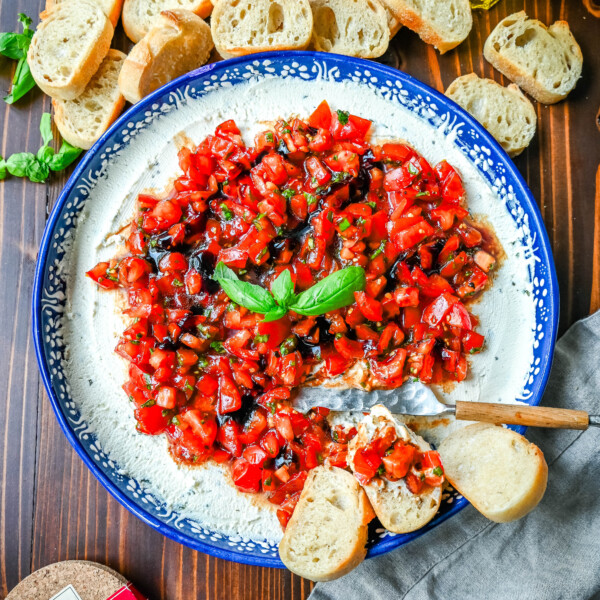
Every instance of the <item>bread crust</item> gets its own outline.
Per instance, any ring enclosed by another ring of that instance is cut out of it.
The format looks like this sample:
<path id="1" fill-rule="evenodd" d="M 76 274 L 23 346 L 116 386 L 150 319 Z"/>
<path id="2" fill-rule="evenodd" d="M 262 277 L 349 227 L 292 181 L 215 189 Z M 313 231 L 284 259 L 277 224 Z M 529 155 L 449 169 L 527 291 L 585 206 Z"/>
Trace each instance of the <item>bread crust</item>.
<path id="1" fill-rule="evenodd" d="M 421 494 L 412 494 L 402 481 L 392 484 L 382 479 L 376 479 L 362 486 L 365 490 L 377 517 L 385 528 L 394 533 L 409 533 L 419 529 L 431 521 L 439 509 L 442 497 L 442 488 L 426 486 Z M 378 419 L 380 425 L 388 423 L 397 427 L 402 426 L 387 409 L 379 405 L 372 408 L 371 412 L 359 426 L 357 435 L 350 442 L 348 448 L 348 464 L 354 471 L 353 456 L 357 449 L 369 443 L 372 437 L 366 426 L 366 421 L 374 416 Z M 405 508 L 418 510 L 423 509 L 419 516 L 413 514 L 400 522 L 394 518 L 392 507 L 400 510 L 400 503 Z M 406 428 L 412 442 L 424 451 L 432 450 L 430 445 L 421 437 Z M 423 506 L 429 503 L 429 507 Z"/>
<path id="2" fill-rule="evenodd" d="M 72 145 L 86 150 L 92 147 L 97 140 L 99 136 L 92 136 L 84 137 L 70 127 L 66 115 L 68 108 L 67 102 L 60 100 L 52 99 L 52 104 L 54 111 L 54 120 L 59 131 L 64 139 Z M 125 99 L 120 93 L 106 116 L 101 126 L 100 135 L 105 132 L 108 128 L 121 113 L 125 105 Z M 127 54 L 115 49 L 110 49 L 105 61 L 125 60 Z M 90 84 L 94 79 L 93 77 Z"/>
<path id="3" fill-rule="evenodd" d="M 159 19 L 148 33 L 131 51 L 124 63 L 119 78 L 119 87 L 124 97 L 131 103 L 136 103 L 158 87 L 157 78 L 160 71 L 165 83 L 208 62 L 213 45 L 209 26 L 198 15 L 182 9 L 162 12 Z M 160 65 L 159 61 L 163 60 L 167 54 L 173 50 L 173 43 L 184 49 L 186 57 L 190 61 L 187 65 L 176 60 L 167 61 L 167 64 Z M 190 50 L 189 45 L 194 45 L 194 52 Z"/>
<path id="4" fill-rule="evenodd" d="M 111 22 L 114 28 L 116 28 L 121 13 L 124 0 L 111 0 L 111 8 L 109 13 L 105 13 Z M 46 18 L 47 12 L 51 10 L 55 6 L 63 2 L 61 0 L 46 0 L 45 11 L 40 14 L 40 18 L 42 19 Z M 98 2 L 98 4 L 102 7 L 101 2 Z"/>
<path id="5" fill-rule="evenodd" d="M 38 50 L 37 45 L 39 38 L 58 16 L 64 11 L 69 10 L 63 4 L 59 5 L 48 11 L 44 19 L 39 25 L 33 37 L 28 53 L 27 58 L 31 73 L 38 86 L 45 93 L 51 97 L 66 100 L 71 100 L 79 96 L 83 91 L 108 53 L 114 32 L 114 29 L 111 22 L 98 5 L 87 0 L 80 0 L 78 6 L 87 4 L 101 21 L 103 27 L 93 48 L 78 66 L 66 83 L 59 85 L 46 81 L 43 71 L 38 68 L 37 59 Z"/>
<path id="6" fill-rule="evenodd" d="M 433 45 L 441 54 L 443 54 L 459 45 L 468 35 L 472 27 L 472 17 L 468 32 L 462 39 L 452 40 L 447 39 L 440 35 L 437 29 L 433 26 L 408 4 L 403 0 L 384 0 L 390 7 L 401 24 L 416 32 L 425 43 Z"/>
<path id="7" fill-rule="evenodd" d="M 528 20 L 532 25 L 541 27 L 546 30 L 552 32 L 560 30 L 562 34 L 569 36 L 575 53 L 574 60 L 581 65 L 583 61 L 583 55 L 566 21 L 556 21 L 549 27 L 535 19 L 529 19 L 525 11 L 520 11 L 507 17 L 500 22 L 488 37 L 484 45 L 483 53 L 486 60 L 495 68 L 525 91 L 537 101 L 546 104 L 554 104 L 564 99 L 573 88 L 569 89 L 566 93 L 558 93 L 545 87 L 518 64 L 513 62 L 493 47 L 495 35 L 504 22 L 508 19 Z"/>
<path id="8" fill-rule="evenodd" d="M 144 23 L 139 22 L 136 17 L 135 8 L 138 3 L 145 0 L 124 0 L 122 11 L 122 22 L 124 30 L 128 38 L 135 43 L 138 43 L 149 31 Z M 212 14 L 213 6 L 211 0 L 197 0 L 195 8 L 189 9 L 178 8 L 176 5 L 170 7 L 166 5 L 165 10 L 189 10 L 201 18 L 205 19 Z"/>
<path id="9" fill-rule="evenodd" d="M 330 581 L 338 578 L 350 572 L 363 561 L 367 553 L 366 546 L 368 535 L 368 523 L 373 519 L 375 515 L 365 492 L 351 474 L 339 468 L 320 466 L 310 471 L 296 508 L 287 526 L 282 540 L 279 546 L 280 557 L 288 569 L 297 574 L 313 581 Z M 317 565 L 311 561 L 306 565 L 299 564 L 292 555 L 291 549 L 296 542 L 296 534 L 304 529 L 304 510 L 307 502 L 307 498 L 318 490 L 313 490 L 317 478 L 324 474 L 332 478 L 345 478 L 355 493 L 359 512 L 362 516 L 357 528 L 355 541 L 352 548 L 348 548 L 347 557 L 337 564 L 335 568 L 328 572 L 322 572 Z"/>
<path id="10" fill-rule="evenodd" d="M 514 431 L 498 426 L 486 423 L 475 423 L 453 433 L 444 440 L 438 449 L 444 465 L 446 477 L 453 487 L 463 495 L 480 512 L 489 519 L 495 522 L 502 523 L 513 521 L 521 518 L 535 508 L 542 498 L 546 490 L 548 473 L 548 467 L 543 454 L 539 448 Z M 506 436 L 513 438 L 513 443 L 521 445 L 529 454 L 533 453 L 537 462 L 537 468 L 534 479 L 529 487 L 523 495 L 514 499 L 512 503 L 504 508 L 499 507 L 495 510 L 487 508 L 482 504 L 482 498 L 474 495 L 462 485 L 459 474 L 447 453 L 448 445 L 457 441 L 460 436 L 471 436 L 493 430 L 496 434 L 498 429 L 502 430 Z"/>

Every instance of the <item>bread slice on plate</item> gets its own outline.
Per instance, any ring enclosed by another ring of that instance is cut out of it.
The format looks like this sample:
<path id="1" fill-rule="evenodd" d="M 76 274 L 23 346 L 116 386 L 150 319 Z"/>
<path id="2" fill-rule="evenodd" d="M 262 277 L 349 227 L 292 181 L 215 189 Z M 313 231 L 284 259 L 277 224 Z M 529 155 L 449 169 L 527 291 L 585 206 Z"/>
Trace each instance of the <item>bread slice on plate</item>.
<path id="1" fill-rule="evenodd" d="M 287 568 L 298 575 L 313 581 L 329 581 L 345 575 L 363 561 L 366 555 L 366 545 L 368 533 L 367 525 L 375 517 L 366 494 L 352 474 L 336 467 L 320 466 L 310 471 L 299 500 L 287 526 L 279 548 L 280 558 Z"/>
<path id="2" fill-rule="evenodd" d="M 438 449 L 443 463 L 446 476 L 452 485 L 478 509 L 486 518 L 499 523 L 512 521 L 523 517 L 537 505 L 543 496 L 546 488 L 548 468 L 542 452 L 539 448 L 514 431 L 498 426 L 485 423 L 475 423 L 452 433 L 443 441 Z"/>
<path id="3" fill-rule="evenodd" d="M 114 28 L 116 28 L 121 12 L 123 4 L 123 0 L 94 0 L 102 9 L 111 22 Z M 50 10 L 55 6 L 71 0 L 46 0 L 46 11 Z M 45 18 L 45 11 L 41 16 L 42 19 Z"/>
<path id="4" fill-rule="evenodd" d="M 75 2 L 64 2 L 46 12 L 32 39 L 27 58 L 32 75 L 37 85 L 49 96 L 65 100 L 72 100 L 81 94 L 107 54 L 114 32 L 113 25 L 95 0 L 79 0 Z"/>
<path id="5" fill-rule="evenodd" d="M 390 27 L 388 23 L 388 16 L 382 3 L 378 0 L 310 0 L 314 24 L 312 39 L 312 45 L 316 50 L 366 58 L 375 58 L 384 54 L 388 47 L 390 36 Z"/>
<path id="6" fill-rule="evenodd" d="M 385 0 L 401 23 L 418 34 L 423 41 L 434 46 L 442 54 L 460 44 L 468 35 L 472 27 L 472 16 L 469 0 Z"/>
<path id="7" fill-rule="evenodd" d="M 55 122 L 63 138 L 73 145 L 88 150 L 100 137 L 120 114 L 125 104 L 125 98 L 121 95 L 118 85 L 118 79 L 126 54 L 115 49 L 111 49 L 82 94 L 75 99 L 69 101 L 53 99 L 52 104 L 55 112 L 54 117 Z"/>
<path id="8" fill-rule="evenodd" d="M 528 18 L 526 12 L 522 11 L 511 15 L 499 22 L 484 44 L 484 56 L 494 67 L 538 101 L 547 104 L 555 103 L 565 98 L 574 87 L 581 75 L 583 60 L 580 48 L 572 34 L 566 21 L 558 21 L 547 27 L 538 20 Z"/>
<path id="9" fill-rule="evenodd" d="M 216 49 L 223 58 L 228 58 L 273 50 L 302 50 L 307 48 L 311 40 L 313 21 L 309 0 L 280 0 L 276 2 L 269 0 L 216 0 L 211 19 L 211 29 Z"/>
<path id="10" fill-rule="evenodd" d="M 180 9 L 188 10 L 204 19 L 208 17 L 212 12 L 213 6 L 211 0 L 125 0 L 122 13 L 122 19 L 123 27 L 127 36 L 135 43 L 139 42 L 149 31 L 154 21 L 162 11 Z"/>
<path id="11" fill-rule="evenodd" d="M 455 79 L 446 90 L 445 95 L 452 99 L 478 120 L 494 137 L 511 157 L 517 156 L 528 146 L 536 131 L 536 113 L 532 104 L 515 84 L 504 87 L 492 80 L 481 78 L 474 74 L 468 74 Z"/>
<path id="12" fill-rule="evenodd" d="M 439 508 L 442 496 L 442 485 L 424 485 L 419 493 L 412 493 L 403 478 L 393 482 L 381 477 L 376 477 L 363 486 L 374 510 L 382 525 L 392 533 L 408 533 L 421 528 L 433 519 Z M 366 415 L 358 427 L 358 433 L 348 444 L 348 465 L 357 474 L 356 453 L 367 445 L 374 439 L 384 434 L 385 430 L 391 428 L 395 430 L 397 439 L 418 447 L 421 452 L 427 452 L 432 449 L 425 440 L 411 431 L 407 426 L 400 422 L 383 406 L 377 405 L 371 409 L 370 414 Z"/>
<path id="13" fill-rule="evenodd" d="M 200 17 L 187 10 L 169 10 L 161 13 L 146 36 L 133 48 L 123 64 L 119 77 L 119 89 L 128 102 L 135 103 L 156 89 L 174 79 L 205 64 L 209 58 L 213 45 L 210 28 Z"/>

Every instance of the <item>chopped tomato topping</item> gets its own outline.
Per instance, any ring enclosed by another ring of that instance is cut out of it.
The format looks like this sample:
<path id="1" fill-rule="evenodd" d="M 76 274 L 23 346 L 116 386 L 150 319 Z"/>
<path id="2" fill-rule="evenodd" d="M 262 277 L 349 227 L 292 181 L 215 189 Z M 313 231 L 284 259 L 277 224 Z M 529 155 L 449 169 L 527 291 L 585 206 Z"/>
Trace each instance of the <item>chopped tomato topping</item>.
<path id="1" fill-rule="evenodd" d="M 305 416 L 290 408 L 291 393 L 312 373 L 321 378 L 341 376 L 360 360 L 369 364 L 368 384 L 394 388 L 415 377 L 424 382 L 462 381 L 468 374 L 467 357 L 482 350 L 485 337 L 476 331 L 480 322 L 469 311 L 469 302 L 485 291 L 496 265 L 493 235 L 470 220 L 460 173 L 445 161 L 433 166 L 413 148 L 403 143 L 372 144 L 370 120 L 330 107 L 324 100 L 308 119 L 279 120 L 247 146 L 235 121 L 227 120 L 195 147 L 183 147 L 178 154 L 179 169 L 171 190 L 162 197 L 140 193 L 136 218 L 130 224 L 124 255 L 96 264 L 87 274 L 101 289 L 123 289 L 127 303 L 124 313 L 130 321 L 115 349 L 130 365 L 123 389 L 132 402 L 139 432 L 148 435 L 166 435 L 173 458 L 190 465 L 210 460 L 229 464 L 234 484 L 245 492 L 264 492 L 276 506 L 283 527 L 293 511 L 309 470 L 322 463 L 347 468 L 348 442 L 357 432 L 330 428 L 325 410 L 315 408 Z M 287 270 L 296 294 L 309 289 L 328 275 L 351 265 L 363 267 L 367 284 L 354 294 L 355 303 L 320 315 L 304 316 L 291 311 L 274 321 L 233 302 L 212 276 L 219 261 L 231 268 L 240 280 L 271 290 L 277 277 Z M 395 439 L 389 431 L 354 456 L 362 480 L 380 476 L 404 481 L 416 493 L 426 485 L 440 485 L 444 473 L 436 453 L 421 453 L 415 446 Z"/>

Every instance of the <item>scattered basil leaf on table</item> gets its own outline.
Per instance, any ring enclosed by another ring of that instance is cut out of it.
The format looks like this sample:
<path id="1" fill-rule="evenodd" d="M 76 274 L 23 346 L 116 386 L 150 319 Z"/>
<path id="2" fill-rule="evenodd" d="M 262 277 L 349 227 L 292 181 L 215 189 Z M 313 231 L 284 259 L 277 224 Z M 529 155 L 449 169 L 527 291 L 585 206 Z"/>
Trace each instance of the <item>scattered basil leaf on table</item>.
<path id="1" fill-rule="evenodd" d="M 41 183 L 46 181 L 51 171 L 59 171 L 67 167 L 80 155 L 83 150 L 72 146 L 64 140 L 57 154 L 49 145 L 53 139 L 50 113 L 44 113 L 41 118 L 40 127 L 43 143 L 36 155 L 28 152 L 15 153 L 6 159 L 0 159 L 0 179 L 4 179 L 8 173 L 17 177 L 26 177 L 36 183 Z"/>
<path id="2" fill-rule="evenodd" d="M 52 171 L 60 171 L 66 168 L 77 159 L 83 150 L 70 144 L 66 141 L 64 139 L 58 152 L 53 155 L 50 161 L 49 166 Z"/>
<path id="3" fill-rule="evenodd" d="M 287 269 L 281 273 L 273 283 L 271 293 L 261 286 L 242 281 L 237 276 L 233 270 L 226 266 L 223 262 L 219 262 L 215 270 L 213 277 L 221 286 L 231 300 L 253 312 L 265 315 L 263 321 L 267 322 L 280 319 L 290 310 L 305 316 L 317 316 L 354 303 L 354 292 L 363 290 L 366 283 L 364 268 L 355 266 L 347 267 L 329 275 L 307 290 L 297 295 L 294 292 L 290 273 Z"/>
<path id="4" fill-rule="evenodd" d="M 27 61 L 27 54 L 34 32 L 31 28 L 32 20 L 24 14 L 20 12 L 18 19 L 23 26 L 23 33 L 0 33 L 0 54 L 12 59 L 18 61 L 12 83 L 11 91 L 4 99 L 7 103 L 12 104 L 22 97 L 35 86 L 35 82 L 31 74 Z"/>

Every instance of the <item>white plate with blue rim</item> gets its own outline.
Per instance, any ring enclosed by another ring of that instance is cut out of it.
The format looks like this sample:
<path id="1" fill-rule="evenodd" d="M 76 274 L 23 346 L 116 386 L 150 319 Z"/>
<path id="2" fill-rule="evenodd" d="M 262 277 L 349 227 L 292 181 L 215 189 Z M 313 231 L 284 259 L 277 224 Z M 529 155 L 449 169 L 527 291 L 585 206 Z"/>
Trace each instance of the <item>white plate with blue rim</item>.
<path id="1" fill-rule="evenodd" d="M 312 52 L 274 52 L 214 63 L 188 74 L 154 92 L 123 115 L 82 159 L 63 191 L 48 220 L 37 262 L 33 300 L 33 331 L 37 357 L 46 389 L 62 430 L 83 461 L 103 485 L 123 506 L 165 536 L 207 554 L 246 564 L 281 567 L 276 540 L 261 533 L 259 525 L 240 532 L 240 515 L 229 528 L 226 517 L 216 522 L 164 495 L 152 479 L 157 473 L 137 467 L 97 421 L 105 416 L 90 411 L 89 392 L 84 389 L 85 367 L 106 374 L 95 393 L 99 399 L 109 394 L 114 402 L 101 410 L 112 410 L 120 402 L 124 414 L 132 412 L 118 380 L 110 371 L 112 358 L 94 346 L 96 340 L 113 341 L 101 313 L 108 310 L 104 303 L 91 325 L 95 338 L 73 334 L 74 285 L 83 285 L 83 272 L 93 266 L 92 256 L 113 251 L 105 235 L 90 251 L 90 262 L 75 250 L 109 217 L 107 227 L 113 227 L 133 209 L 135 194 L 145 188 L 165 186 L 176 171 L 176 149 L 183 139 L 198 142 L 219 123 L 233 117 L 246 135 L 260 123 L 295 114 L 306 117 L 324 98 L 334 107 L 374 120 L 378 139 L 405 138 L 432 163 L 446 157 L 463 175 L 470 209 L 494 228 L 506 254 L 491 289 L 472 311 L 481 317 L 480 329 L 486 336 L 486 350 L 472 360 L 470 377 L 451 392 L 473 400 L 539 403 L 549 374 L 556 336 L 559 304 L 555 270 L 547 235 L 535 200 L 509 157 L 479 123 L 449 99 L 400 71 L 364 60 Z M 456 514 L 469 502 L 452 490 L 446 491 L 438 514 L 425 528 L 410 534 L 392 535 L 375 522 L 369 527 L 368 558 L 379 555 L 405 544 Z M 84 365 L 82 372 L 73 371 L 73 364 Z M 131 427 L 130 436 L 141 436 Z"/>

